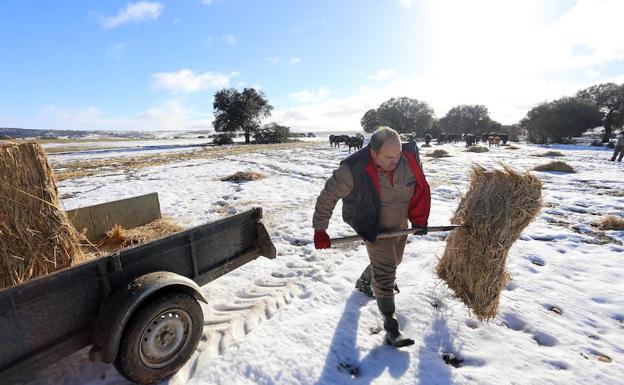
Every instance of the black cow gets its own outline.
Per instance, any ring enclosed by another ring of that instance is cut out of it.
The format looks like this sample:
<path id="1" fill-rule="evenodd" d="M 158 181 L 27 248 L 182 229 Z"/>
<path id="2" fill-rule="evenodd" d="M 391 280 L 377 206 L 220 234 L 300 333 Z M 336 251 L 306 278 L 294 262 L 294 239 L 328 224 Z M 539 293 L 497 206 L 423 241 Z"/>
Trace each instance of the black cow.
<path id="1" fill-rule="evenodd" d="M 329 139 L 330 143 L 330 146 L 335 145 L 335 147 L 339 147 L 340 143 L 345 143 L 346 145 L 346 140 L 350 137 L 347 135 L 330 135 Z"/>
<path id="2" fill-rule="evenodd" d="M 497 135 L 499 136 L 503 145 L 507 145 L 507 143 L 509 139 L 509 135 L 507 134 L 501 134 Z"/>
<path id="3" fill-rule="evenodd" d="M 447 134 L 446 141 L 448 143 L 458 143 L 460 139 L 460 135 L 456 134 L 449 134 L 448 136 Z"/>
<path id="4" fill-rule="evenodd" d="M 471 134 L 469 133 L 464 135 L 464 139 L 467 147 L 475 145 L 476 137 L 474 134 Z"/>
<path id="5" fill-rule="evenodd" d="M 363 139 L 359 137 L 355 136 L 353 137 L 347 137 L 345 143 L 349 148 L 349 153 L 351 152 L 351 148 L 355 148 L 357 150 L 362 148 L 363 146 Z"/>
<path id="6" fill-rule="evenodd" d="M 428 147 L 429 146 L 432 139 L 432 136 L 430 134 L 426 134 L 424 138 L 425 143 Z"/>
<path id="7" fill-rule="evenodd" d="M 437 142 L 439 144 L 441 144 L 446 142 L 447 136 L 445 133 L 441 133 L 438 135 Z"/>

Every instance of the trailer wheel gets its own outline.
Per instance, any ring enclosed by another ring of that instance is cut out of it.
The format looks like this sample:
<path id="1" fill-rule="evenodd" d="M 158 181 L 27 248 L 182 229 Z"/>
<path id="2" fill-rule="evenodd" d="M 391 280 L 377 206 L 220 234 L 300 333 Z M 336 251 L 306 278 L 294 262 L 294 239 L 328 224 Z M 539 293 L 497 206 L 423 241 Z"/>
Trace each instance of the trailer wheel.
<path id="1" fill-rule="evenodd" d="M 170 377 L 184 365 L 194 352 L 202 335 L 203 323 L 203 312 L 197 300 L 192 296 L 183 292 L 175 291 L 150 299 L 135 312 L 124 330 L 114 365 L 123 376 L 134 382 L 142 384 L 151 384 Z"/>

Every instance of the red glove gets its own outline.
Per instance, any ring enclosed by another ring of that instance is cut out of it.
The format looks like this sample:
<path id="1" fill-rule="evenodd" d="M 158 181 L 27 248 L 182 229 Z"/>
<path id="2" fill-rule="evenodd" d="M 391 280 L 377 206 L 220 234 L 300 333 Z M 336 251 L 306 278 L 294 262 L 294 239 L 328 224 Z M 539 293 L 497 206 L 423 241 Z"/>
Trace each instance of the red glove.
<path id="1" fill-rule="evenodd" d="M 314 238 L 315 249 L 327 249 L 331 247 L 331 242 L 329 236 L 325 230 L 323 229 L 315 229 Z"/>

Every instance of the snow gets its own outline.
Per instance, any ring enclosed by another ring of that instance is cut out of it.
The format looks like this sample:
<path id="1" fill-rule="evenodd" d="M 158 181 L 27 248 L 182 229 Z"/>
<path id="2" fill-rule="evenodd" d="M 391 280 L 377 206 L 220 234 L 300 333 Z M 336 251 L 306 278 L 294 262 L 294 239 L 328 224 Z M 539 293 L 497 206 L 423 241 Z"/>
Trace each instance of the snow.
<path id="1" fill-rule="evenodd" d="M 58 184 L 67 209 L 158 191 L 163 213 L 190 227 L 258 206 L 264 208 L 264 222 L 279 253 L 276 261 L 260 258 L 201 288 L 211 304 L 204 307 L 207 322 L 204 339 L 190 361 L 167 384 L 485 384 L 624 384 L 624 296 L 624 231 L 601 231 L 591 225 L 604 214 L 624 215 L 623 165 L 607 161 L 611 154 L 599 148 L 555 147 L 565 155 L 557 158 L 575 167 L 577 174 L 536 172 L 544 182 L 544 206 L 537 220 L 528 226 L 509 252 L 508 269 L 513 279 L 502 294 L 498 317 L 487 323 L 478 322 L 433 273 L 445 246 L 445 232 L 410 238 L 397 277 L 401 292 L 397 297 L 398 316 L 404 333 L 416 340 L 416 345 L 398 351 L 384 345 L 377 305 L 353 289 L 354 282 L 368 262 L 365 248 L 360 243 L 318 252 L 312 244 L 311 219 L 317 194 L 348 150 L 332 148 L 325 142 L 313 147 L 180 162 L 130 172 L 62 181 Z M 440 146 L 453 156 L 440 159 L 422 158 L 433 196 L 430 225 L 446 225 L 467 185 L 472 162 L 496 168 L 502 161 L 524 171 L 553 159 L 534 156 L 545 151 L 543 146 L 517 145 L 521 149 L 493 148 L 488 153 L 467 153 L 461 144 Z M 127 384 L 111 365 L 88 362 L 86 348 L 43 371 L 34 384 Z M 221 177 L 246 169 L 266 175 L 265 179 L 239 184 L 219 181 Z M 350 235 L 353 231 L 340 220 L 341 204 L 337 205 L 328 232 L 333 237 Z M 444 357 L 463 361 L 457 368 L 445 362 Z M 598 361 L 598 355 L 609 356 L 613 362 Z M 439 148 L 435 145 L 422 153 Z"/>

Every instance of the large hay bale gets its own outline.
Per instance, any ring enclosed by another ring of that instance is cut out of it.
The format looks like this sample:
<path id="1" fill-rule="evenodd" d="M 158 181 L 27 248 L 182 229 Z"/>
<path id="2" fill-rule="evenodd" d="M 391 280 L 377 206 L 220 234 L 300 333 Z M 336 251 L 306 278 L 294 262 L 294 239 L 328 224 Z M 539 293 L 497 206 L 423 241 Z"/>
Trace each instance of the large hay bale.
<path id="1" fill-rule="evenodd" d="M 571 166 L 564 162 L 558 161 L 554 161 L 549 163 L 537 166 L 532 169 L 535 171 L 552 171 L 566 173 L 576 173 L 576 170 Z"/>
<path id="2" fill-rule="evenodd" d="M 479 146 L 470 146 L 466 151 L 466 152 L 470 152 L 479 153 L 489 152 L 489 150 L 487 147 Z"/>
<path id="3" fill-rule="evenodd" d="M 219 180 L 223 181 L 227 181 L 231 182 L 240 183 L 258 180 L 264 178 L 264 175 L 256 172 L 250 171 L 243 171 L 224 177 Z"/>
<path id="4" fill-rule="evenodd" d="M 440 158 L 446 157 L 450 157 L 451 155 L 445 150 L 441 149 L 437 149 L 432 152 L 426 154 L 427 157 Z"/>
<path id="5" fill-rule="evenodd" d="M 82 256 L 79 243 L 81 236 L 73 227 L 60 206 L 59 196 L 52 169 L 49 164 L 44 150 L 41 145 L 34 143 L 11 144 L 0 144 L 0 198 L 3 202 L 0 209 L 0 288 L 11 286 L 70 266 L 73 260 Z"/>
<path id="6" fill-rule="evenodd" d="M 558 151 L 547 151 L 547 152 L 535 155 L 535 156 L 542 157 L 560 157 L 564 156 L 564 154 Z"/>
<path id="7" fill-rule="evenodd" d="M 521 174 L 506 166 L 501 170 L 488 171 L 483 167 L 475 165 L 471 173 L 469 190 L 461 201 L 451 221 L 454 224 L 466 224 L 467 226 L 456 229 L 448 237 L 445 251 L 437 266 L 437 274 L 474 313 L 481 320 L 489 320 L 497 314 L 500 293 L 509 279 L 505 266 L 508 250 L 518 238 L 523 230 L 538 215 L 542 202 L 542 185 L 540 179 L 528 173 Z"/>

